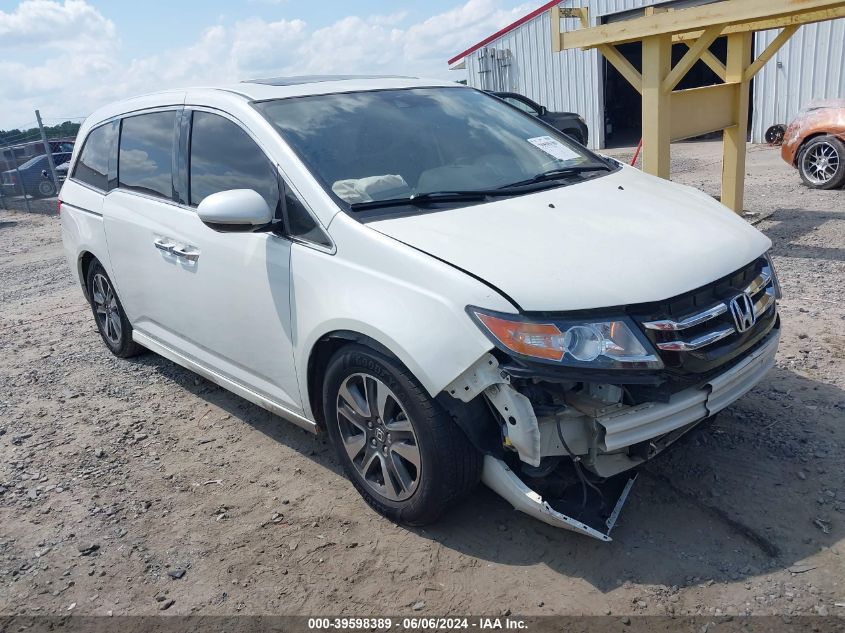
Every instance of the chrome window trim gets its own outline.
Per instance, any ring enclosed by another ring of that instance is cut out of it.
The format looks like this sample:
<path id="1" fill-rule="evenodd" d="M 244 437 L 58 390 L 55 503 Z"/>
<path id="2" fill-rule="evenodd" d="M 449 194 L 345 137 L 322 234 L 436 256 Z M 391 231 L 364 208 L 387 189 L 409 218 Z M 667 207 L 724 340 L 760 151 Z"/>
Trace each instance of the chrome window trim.
<path id="1" fill-rule="evenodd" d="M 96 217 L 102 218 L 102 214 L 73 204 L 62 201 L 62 209 L 68 208 L 74 210 L 95 216 Z"/>
<path id="2" fill-rule="evenodd" d="M 93 192 L 105 196 L 110 192 L 103 190 L 99 189 L 89 184 L 75 178 L 75 177 L 70 176 L 65 180 L 72 182 L 77 185 L 88 189 Z M 65 204 L 64 199 L 61 203 Z"/>

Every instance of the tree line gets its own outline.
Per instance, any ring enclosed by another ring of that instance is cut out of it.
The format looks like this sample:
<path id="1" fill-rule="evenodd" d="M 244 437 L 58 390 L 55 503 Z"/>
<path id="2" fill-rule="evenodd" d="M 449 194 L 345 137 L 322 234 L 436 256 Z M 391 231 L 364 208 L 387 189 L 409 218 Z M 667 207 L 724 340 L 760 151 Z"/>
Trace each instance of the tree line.
<path id="1" fill-rule="evenodd" d="M 4 130 L 0 130 L 0 145 L 17 144 L 41 139 L 40 133 L 37 127 L 33 127 L 25 130 L 18 129 Z M 44 126 L 45 132 L 48 138 L 71 137 L 75 137 L 80 127 L 80 123 L 66 121 L 60 124 L 52 126 Z"/>

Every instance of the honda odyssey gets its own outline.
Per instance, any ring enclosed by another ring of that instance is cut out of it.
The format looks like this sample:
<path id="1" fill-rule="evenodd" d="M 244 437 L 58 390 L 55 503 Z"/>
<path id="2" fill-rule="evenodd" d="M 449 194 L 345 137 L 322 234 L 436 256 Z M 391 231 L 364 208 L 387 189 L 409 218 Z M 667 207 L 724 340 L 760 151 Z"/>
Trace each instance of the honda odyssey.
<path id="1" fill-rule="evenodd" d="M 607 540 L 639 466 L 754 387 L 773 364 L 779 338 L 778 285 L 766 237 L 703 192 L 656 178 L 588 150 L 539 120 L 483 92 L 444 81 L 397 77 L 318 77 L 251 80 L 234 86 L 172 91 L 137 97 L 102 108 L 85 120 L 59 200 L 67 259 L 83 289 L 106 348 L 123 359 L 149 349 L 310 431 L 327 433 L 352 484 L 372 507 L 393 520 L 413 525 L 430 523 L 482 481 L 518 509 L 548 523 Z"/>

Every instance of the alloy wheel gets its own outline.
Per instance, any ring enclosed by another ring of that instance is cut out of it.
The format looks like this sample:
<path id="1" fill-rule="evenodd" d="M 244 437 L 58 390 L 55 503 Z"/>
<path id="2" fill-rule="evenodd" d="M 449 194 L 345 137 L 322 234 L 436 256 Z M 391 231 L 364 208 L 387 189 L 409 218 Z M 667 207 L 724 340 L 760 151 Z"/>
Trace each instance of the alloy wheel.
<path id="1" fill-rule="evenodd" d="M 120 346 L 122 338 L 122 323 L 116 296 L 107 278 L 102 273 L 98 273 L 93 276 L 92 289 L 92 294 L 95 312 L 100 328 L 107 340 L 115 346 Z"/>
<path id="2" fill-rule="evenodd" d="M 829 182 L 836 174 L 839 168 L 841 158 L 835 146 L 826 142 L 822 142 L 810 147 L 804 154 L 802 158 L 802 169 L 807 179 L 814 185 L 823 185 Z"/>
<path id="3" fill-rule="evenodd" d="M 391 501 L 403 501 L 411 497 L 417 488 L 421 473 L 421 456 L 413 426 L 404 408 L 390 388 L 376 377 L 363 373 L 356 373 L 347 377 L 340 386 L 337 398 L 337 422 L 341 441 L 348 457 L 360 476 L 372 491 Z"/>

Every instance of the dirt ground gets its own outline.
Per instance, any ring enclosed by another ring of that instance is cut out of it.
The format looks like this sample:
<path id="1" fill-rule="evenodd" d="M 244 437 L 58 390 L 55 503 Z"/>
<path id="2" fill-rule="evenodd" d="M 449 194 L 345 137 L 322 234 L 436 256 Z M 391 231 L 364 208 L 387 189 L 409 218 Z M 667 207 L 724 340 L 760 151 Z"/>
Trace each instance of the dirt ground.
<path id="1" fill-rule="evenodd" d="M 58 218 L 53 214 L 0 211 L 0 614 L 191 614 L 531 614 L 845 614 L 845 191 L 809 191 L 772 148 L 753 146 L 748 154 L 747 208 L 774 242 L 774 256 L 783 286 L 783 337 L 776 368 L 759 387 L 648 467 L 635 486 L 609 545 L 547 526 L 518 513 L 484 487 L 434 527 L 412 530 L 389 523 L 369 509 L 342 475 L 325 438 L 310 435 L 152 353 L 126 362 L 112 357 L 101 342 L 82 293 L 63 259 Z M 718 142 L 674 146 L 674 179 L 718 194 L 720 155 Z"/>

